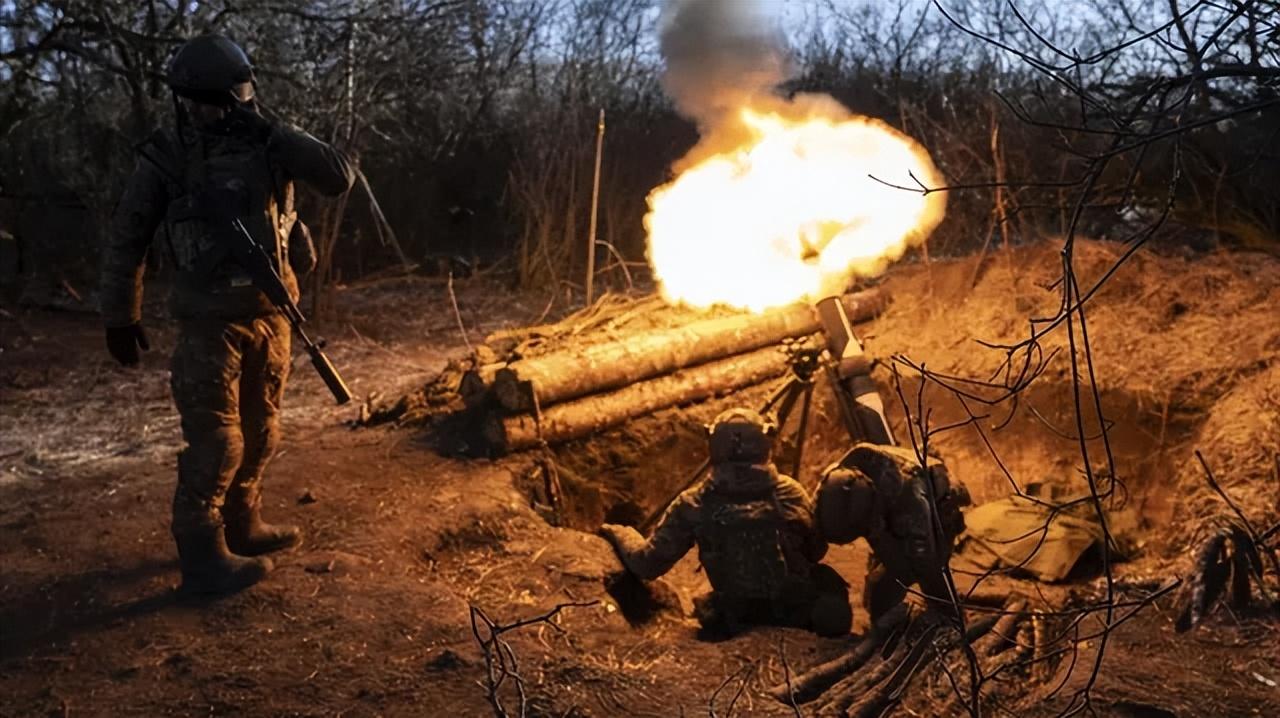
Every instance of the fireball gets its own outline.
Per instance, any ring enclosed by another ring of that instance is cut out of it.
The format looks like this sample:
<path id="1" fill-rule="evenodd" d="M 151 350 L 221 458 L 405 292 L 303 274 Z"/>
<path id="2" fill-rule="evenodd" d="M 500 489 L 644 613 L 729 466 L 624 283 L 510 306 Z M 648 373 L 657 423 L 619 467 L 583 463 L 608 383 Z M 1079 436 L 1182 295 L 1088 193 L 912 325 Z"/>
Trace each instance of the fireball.
<path id="1" fill-rule="evenodd" d="M 756 311 L 804 300 L 813 301 L 845 290 L 853 278 L 877 275 L 913 245 L 922 242 L 942 218 L 946 206 L 942 193 L 923 193 L 913 176 L 929 188 L 941 185 L 940 176 L 927 152 L 910 138 L 877 119 L 852 115 L 829 99 L 766 109 L 742 108 L 738 117 L 741 125 L 707 138 L 690 154 L 693 159 L 673 181 L 650 192 L 645 226 L 648 234 L 648 258 L 665 299 L 697 307 L 724 305 Z"/>

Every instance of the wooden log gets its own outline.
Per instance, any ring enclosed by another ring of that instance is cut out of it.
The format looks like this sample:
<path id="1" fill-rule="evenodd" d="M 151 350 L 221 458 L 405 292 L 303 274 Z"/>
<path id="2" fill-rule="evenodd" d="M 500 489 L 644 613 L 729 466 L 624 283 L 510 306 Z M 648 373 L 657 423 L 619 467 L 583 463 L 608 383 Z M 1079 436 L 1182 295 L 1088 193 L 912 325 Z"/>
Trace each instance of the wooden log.
<path id="1" fill-rule="evenodd" d="M 815 666 L 795 677 L 791 686 L 781 685 L 771 688 L 769 694 L 778 701 L 789 702 L 792 698 L 798 703 L 807 703 L 817 698 L 835 684 L 859 669 L 878 651 L 891 633 L 907 621 L 908 613 L 906 604 L 902 603 L 896 606 L 878 620 L 863 639 L 850 651 L 824 663 Z"/>
<path id="2" fill-rule="evenodd" d="M 786 356 L 776 347 L 770 346 L 746 354 L 734 356 L 676 372 L 650 381 L 639 382 L 612 392 L 594 395 L 544 408 L 540 422 L 528 414 L 506 417 L 489 415 L 484 428 L 484 438 L 494 455 L 535 447 L 543 441 L 553 444 L 588 436 L 661 409 L 692 403 L 760 383 L 783 373 L 787 366 Z"/>
<path id="3" fill-rule="evenodd" d="M 777 344 L 786 339 L 810 335 L 820 330 L 819 321 L 810 306 L 800 304 L 760 314 L 746 314 L 700 321 L 678 327 L 631 335 L 621 340 L 593 345 L 574 351 L 563 351 L 516 361 L 497 371 L 492 380 L 493 391 L 502 407 L 510 413 L 530 412 L 535 409 L 534 396 L 542 409 L 569 400 L 622 387 L 688 367 Z M 878 287 L 841 297 L 852 322 L 866 321 L 881 312 L 888 304 L 888 294 Z"/>
<path id="4" fill-rule="evenodd" d="M 949 619 L 926 615 L 916 621 L 921 625 L 917 634 L 915 626 L 910 627 L 889 658 L 862 673 L 856 673 L 833 688 L 824 708 L 817 710 L 818 715 L 845 715 L 860 718 L 870 718 L 883 715 L 888 707 L 898 701 L 917 675 L 917 670 L 922 663 L 942 657 L 934 637 L 940 630 L 950 631 Z M 985 616 L 967 623 L 964 641 L 972 644 L 990 631 L 997 622 L 997 616 Z M 952 644 L 952 648 L 960 650 L 958 644 Z"/>
<path id="5" fill-rule="evenodd" d="M 1020 622 L 1026 617 L 1023 613 L 1026 606 L 1025 601 L 1015 599 L 1005 610 L 1006 612 L 999 618 L 990 631 L 973 642 L 973 649 L 975 654 L 980 657 L 987 657 L 999 652 L 1007 645 L 1016 644 L 1016 632 Z"/>

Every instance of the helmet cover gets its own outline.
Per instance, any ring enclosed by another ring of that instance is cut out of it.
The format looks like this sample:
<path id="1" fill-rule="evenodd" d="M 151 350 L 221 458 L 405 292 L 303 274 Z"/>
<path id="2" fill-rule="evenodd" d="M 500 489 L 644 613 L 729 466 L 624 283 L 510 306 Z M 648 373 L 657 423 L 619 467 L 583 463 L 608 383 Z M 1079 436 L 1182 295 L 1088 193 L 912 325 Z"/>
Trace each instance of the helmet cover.
<path id="1" fill-rule="evenodd" d="M 246 103 L 254 98 L 254 80 L 253 64 L 241 47 L 224 35 L 208 34 L 193 38 L 182 45 L 169 63 L 166 82 L 177 95 L 205 104 L 228 105 L 234 102 Z"/>
<path id="2" fill-rule="evenodd" d="M 776 426 L 757 412 L 739 408 L 726 411 L 717 416 L 709 427 L 709 451 L 711 464 L 734 463 L 757 464 L 767 462 L 771 453 Z"/>

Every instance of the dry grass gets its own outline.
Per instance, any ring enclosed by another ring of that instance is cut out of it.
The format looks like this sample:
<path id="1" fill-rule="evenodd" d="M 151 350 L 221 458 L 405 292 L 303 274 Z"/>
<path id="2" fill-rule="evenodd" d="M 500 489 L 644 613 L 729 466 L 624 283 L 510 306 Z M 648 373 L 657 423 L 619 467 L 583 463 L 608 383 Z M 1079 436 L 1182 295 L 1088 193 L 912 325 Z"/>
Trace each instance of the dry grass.
<path id="1" fill-rule="evenodd" d="M 1273 362 L 1266 369 L 1239 382 L 1211 408 L 1198 433 L 1197 442 L 1206 460 L 1225 490 L 1260 530 L 1280 520 L 1280 363 Z M 1187 460 L 1177 476 L 1177 487 L 1188 492 L 1189 499 L 1184 505 L 1184 517 L 1198 519 L 1227 514 L 1227 509 L 1216 495 L 1208 489 L 1203 469 L 1198 462 Z"/>
<path id="2" fill-rule="evenodd" d="M 1185 446 L 1169 446 L 1176 475 L 1154 479 L 1173 495 L 1175 524 L 1227 510 L 1209 489 L 1192 451 L 1201 450 L 1222 483 L 1253 519 L 1275 521 L 1280 502 L 1280 336 L 1280 259 L 1257 253 L 1217 254 L 1192 258 L 1160 255 L 1143 250 L 1132 256 L 1085 307 L 1099 390 L 1127 394 L 1150 419 L 1160 447 L 1165 444 L 1166 428 L 1178 423 L 1191 429 Z M 896 299 L 888 315 L 878 324 L 870 347 L 875 354 L 901 353 L 938 371 L 988 380 L 1004 359 L 1004 352 L 982 348 L 974 340 L 1012 344 L 1029 336 L 1029 318 L 1056 315 L 1062 293 L 1055 284 L 1061 274 L 1061 241 L 1048 241 L 993 256 L 977 273 L 972 258 L 950 263 L 911 267 L 891 273 L 886 282 Z M 1085 292 L 1120 258 L 1124 247 L 1108 242 L 1077 241 L 1074 266 Z M 1059 351 L 1042 380 L 1070 384 L 1065 325 L 1042 338 L 1044 353 Z M 918 296 L 920 286 L 932 288 L 930 295 Z"/>

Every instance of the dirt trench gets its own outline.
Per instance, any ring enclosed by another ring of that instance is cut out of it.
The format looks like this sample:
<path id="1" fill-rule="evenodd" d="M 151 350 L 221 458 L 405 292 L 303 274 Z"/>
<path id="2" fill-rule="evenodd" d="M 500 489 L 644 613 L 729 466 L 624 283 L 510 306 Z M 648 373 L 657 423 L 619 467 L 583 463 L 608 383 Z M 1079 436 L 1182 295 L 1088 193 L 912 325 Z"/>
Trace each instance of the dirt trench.
<path id="1" fill-rule="evenodd" d="M 1214 511 L 1193 452 L 1202 448 L 1237 491 L 1261 491 L 1257 505 L 1263 513 L 1279 498 L 1266 480 L 1278 443 L 1271 416 L 1280 410 L 1280 393 L 1274 363 L 1280 347 L 1280 328 L 1264 307 L 1280 293 L 1275 260 L 1221 256 L 1193 262 L 1141 252 L 1128 261 L 1089 305 L 1093 374 L 1078 353 L 1080 385 L 1073 385 L 1070 355 L 1062 327 L 1039 338 L 1030 366 L 1044 360 L 1043 370 L 1016 395 L 990 405 L 961 398 L 934 381 L 923 382 L 910 363 L 956 377 L 1000 381 L 1004 352 L 979 345 L 978 340 L 1014 344 L 1026 338 L 1025 317 L 1053 316 L 1059 298 L 1052 287 L 1061 262 L 1055 245 L 1046 241 L 991 260 L 979 270 L 978 258 L 897 268 L 884 282 L 894 301 L 886 315 L 857 328 L 870 354 L 880 362 L 874 374 L 899 442 L 907 445 L 920 442 L 920 416 L 927 413 L 930 449 L 942 457 L 980 504 L 1049 483 L 1086 493 L 1085 458 L 1094 477 L 1114 472 L 1118 488 L 1109 508 L 1124 514 L 1135 543 L 1173 548 L 1188 537 L 1176 524 Z M 732 395 L 656 413 L 600 435 L 554 448 L 542 465 L 554 467 L 561 497 L 557 518 L 566 526 L 593 532 L 602 521 L 639 525 L 690 480 L 705 455 L 705 425 L 721 410 L 735 406 L 759 408 L 783 378 Z M 779 468 L 813 489 L 823 468 L 840 456 L 851 444 L 824 379 L 817 387 L 799 472 L 794 471 L 796 417 L 785 426 L 775 454 Z M 1119 256 L 1108 244 L 1083 242 L 1077 249 L 1081 277 L 1101 276 Z M 549 504 L 556 489 L 545 470 L 527 474 L 524 485 L 537 502 Z M 999 390 L 950 380 L 952 385 L 991 399 L 1002 398 Z M 1089 377 L 1093 376 L 1107 430 L 1104 438 Z M 1015 374 L 1026 355 L 1016 354 L 1011 363 Z M 1248 463 L 1233 460 L 1249 448 Z"/>
<path id="2" fill-rule="evenodd" d="M 705 457 L 705 424 L 718 412 L 732 406 L 757 407 L 772 390 L 770 384 L 694 406 L 662 412 L 592 438 L 558 447 L 552 455 L 562 491 L 559 519 L 568 527 L 591 532 L 604 522 L 640 525 L 690 480 Z M 1032 384 L 1014 400 L 996 407 L 970 406 L 976 414 L 990 414 L 972 424 L 930 435 L 931 446 L 970 490 L 976 504 L 998 499 L 1012 493 L 1014 482 L 1023 492 L 1048 483 L 1083 490 L 1086 484 L 1072 387 L 1047 377 Z M 1085 448 L 1095 477 L 1108 474 L 1108 444 L 1120 486 L 1113 507 L 1131 519 L 1130 528 L 1144 532 L 1167 526 L 1172 518 L 1175 498 L 1168 486 L 1187 458 L 1188 444 L 1206 418 L 1202 413 L 1172 412 L 1139 394 L 1113 390 L 1101 392 L 1101 404 L 1108 428 L 1105 443 L 1087 390 L 1083 396 Z M 847 450 L 851 441 L 840 422 L 838 411 L 825 381 L 816 387 L 798 479 L 810 490 L 816 487 L 823 469 Z M 963 424 L 969 417 L 959 399 L 932 385 L 922 399 L 932 428 Z M 899 443 L 912 444 L 903 403 L 887 371 L 880 385 Z M 796 454 L 798 408 L 781 432 L 774 459 L 784 473 L 793 473 Z M 525 488 L 537 503 L 549 504 L 543 461 L 526 475 Z M 918 413 L 919 379 L 905 379 L 900 383 L 915 420 Z"/>
<path id="3" fill-rule="evenodd" d="M 1076 276 L 1084 287 L 1106 280 L 1088 301 L 1089 351 L 1080 349 L 1080 328 L 1055 319 L 1061 307 L 1061 243 L 1047 240 L 991 255 L 924 264 L 900 264 L 878 282 L 892 301 L 885 314 L 856 328 L 870 355 L 880 362 L 875 377 L 901 444 L 921 443 L 921 416 L 927 415 L 930 451 L 943 457 L 979 503 L 1052 485 L 1070 494 L 1088 493 L 1085 464 L 1094 477 L 1116 474 L 1117 487 L 1111 509 L 1124 508 L 1142 529 L 1205 519 L 1217 511 L 1193 454 L 1199 448 L 1223 471 L 1223 483 L 1249 497 L 1260 519 L 1280 509 L 1280 491 L 1267 482 L 1280 465 L 1280 438 L 1273 429 L 1280 416 L 1280 328 L 1267 308 L 1280 298 L 1280 266 L 1273 258 L 1224 254 L 1195 258 L 1142 251 L 1129 255 L 1112 243 L 1077 240 L 1074 251 Z M 593 532 L 602 522 L 641 525 L 691 480 L 705 453 L 705 425 L 721 410 L 736 406 L 758 408 L 783 380 L 779 379 L 725 397 L 659 412 L 589 438 L 508 458 L 530 464 L 520 483 L 545 516 L 560 525 Z M 621 332 L 688 321 L 698 314 L 648 298 L 619 298 L 611 311 L 584 310 L 559 325 L 542 327 L 534 352 L 570 352 Z M 823 468 L 850 447 L 830 391 L 820 382 L 799 466 L 792 421 L 776 449 L 778 467 L 813 489 Z M 960 397 L 933 379 L 922 384 L 919 366 L 940 373 L 944 382 L 990 401 Z M 1002 392 L 1000 382 L 1020 385 L 1015 396 Z M 436 426 L 436 438 L 449 434 L 446 421 Z M 1025 370 L 1035 379 L 1014 381 Z"/>
<path id="4" fill-rule="evenodd" d="M 172 603 L 177 576 L 167 522 L 178 433 L 167 391 L 166 356 L 172 333 L 153 334 L 157 347 L 133 372 L 114 368 L 102 352 L 100 330 L 92 317 L 33 314 L 1 322 L 2 468 L 0 620 L 1 715 L 335 715 L 485 715 L 484 668 L 468 623 L 468 604 L 480 605 L 502 621 L 534 616 L 565 600 L 600 603 L 565 613 L 560 631 L 532 629 L 513 638 L 538 700 L 554 701 L 556 716 L 701 713 L 725 677 L 756 663 L 761 673 L 742 696 L 751 715 L 791 715 L 761 692 L 782 679 L 780 642 L 797 672 L 844 652 L 849 642 L 765 628 L 721 644 L 700 641 L 683 605 L 646 624 L 627 621 L 601 584 L 620 569 L 604 541 L 584 534 L 606 519 L 632 523 L 663 500 L 703 458 L 702 424 L 728 405 L 759 406 L 773 385 L 650 417 L 594 439 L 554 449 L 564 495 L 562 523 L 581 531 L 551 528 L 528 508 L 544 484 L 526 470 L 540 457 L 535 451 L 497 461 L 454 461 L 433 456 L 416 428 L 349 431 L 352 409 L 334 409 L 319 380 L 303 369 L 291 381 L 285 446 L 271 472 L 271 516 L 303 525 L 308 539 L 262 586 L 201 610 Z M 1151 569 L 1163 578 L 1179 574 L 1177 560 L 1146 560 L 1189 530 L 1187 487 L 1204 487 L 1192 451 L 1202 449 L 1230 491 L 1258 490 L 1244 510 L 1275 515 L 1277 482 L 1270 478 L 1280 407 L 1280 332 L 1273 316 L 1280 289 L 1277 264 L 1227 256 L 1183 260 L 1141 259 L 1154 266 L 1115 277 L 1124 290 L 1090 314 L 1119 472 L 1142 519 L 1144 547 L 1136 562 L 1117 567 L 1122 578 Z M 1102 715 L 1272 715 L 1275 711 L 1274 622 L 1221 609 L 1197 633 L 1174 633 L 1175 606 L 1169 600 L 1141 612 L 1114 635 L 1094 702 Z M 899 352 L 953 374 L 986 378 L 992 369 L 971 338 L 1018 339 L 1019 328 L 1003 318 L 1052 309 L 1051 271 L 1020 271 L 1024 286 L 1010 299 L 981 282 L 967 305 L 943 289 L 950 273 L 967 283 L 972 265 L 933 266 L 934 296 L 922 296 L 927 269 L 902 265 L 888 278 L 897 302 L 886 316 L 860 329 L 871 353 L 886 362 Z M 328 327 L 333 355 L 359 393 L 409 391 L 464 351 L 453 316 L 403 310 L 446 300 L 444 285 L 416 282 L 351 290 L 343 303 L 364 301 L 348 329 Z M 1072 474 L 1080 466 L 1067 364 L 1055 363 L 1026 393 L 1009 425 L 987 433 L 1019 483 Z M 982 501 L 1004 495 L 1009 483 L 970 427 L 943 433 L 932 442 Z M 799 478 L 808 482 L 847 445 L 830 403 L 819 401 Z M 478 284 L 459 293 L 466 320 L 509 315 L 505 295 Z M 1020 716 L 1050 712 L 1020 679 L 991 687 Z M 682 600 L 706 588 L 692 551 L 667 578 Z M 858 592 L 864 547 L 833 546 L 829 558 Z M 925 398 L 935 427 L 964 417 L 954 398 L 931 388 Z M 904 413 L 890 372 L 876 374 L 900 435 Z M 1160 292 L 1124 284 L 1136 275 L 1159 279 Z M 532 322 L 546 302 L 529 300 L 519 322 Z M 1057 256 L 1050 245 L 1031 258 L 1051 269 Z M 907 372 L 902 394 L 913 401 L 918 387 Z M 788 467 L 792 449 L 783 442 L 778 461 Z M 856 612 L 855 634 L 865 631 L 864 611 Z M 1151 331 L 1150 316 L 1170 318 Z"/>

